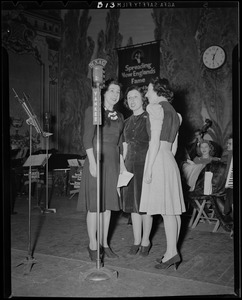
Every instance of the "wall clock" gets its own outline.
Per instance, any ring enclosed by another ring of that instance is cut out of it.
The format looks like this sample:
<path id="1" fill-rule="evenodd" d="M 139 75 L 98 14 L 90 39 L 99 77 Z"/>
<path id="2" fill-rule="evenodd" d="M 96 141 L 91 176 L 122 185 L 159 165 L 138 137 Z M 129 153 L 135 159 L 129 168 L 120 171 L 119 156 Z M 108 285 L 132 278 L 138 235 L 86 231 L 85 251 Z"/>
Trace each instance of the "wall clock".
<path id="1" fill-rule="evenodd" d="M 219 68 L 225 63 L 226 55 L 225 50 L 221 47 L 217 45 L 212 45 L 205 50 L 203 54 L 203 62 L 205 66 L 209 69 L 213 69 L 214 70 Z"/>

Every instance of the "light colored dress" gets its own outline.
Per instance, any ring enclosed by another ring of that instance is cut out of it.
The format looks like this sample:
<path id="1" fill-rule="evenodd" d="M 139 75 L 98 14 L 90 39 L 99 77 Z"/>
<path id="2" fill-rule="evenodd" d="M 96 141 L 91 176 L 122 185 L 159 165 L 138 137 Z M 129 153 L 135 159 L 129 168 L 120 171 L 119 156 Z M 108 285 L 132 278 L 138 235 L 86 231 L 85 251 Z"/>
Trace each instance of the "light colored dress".
<path id="1" fill-rule="evenodd" d="M 181 181 L 180 172 L 177 163 L 171 150 L 175 138 L 180 126 L 179 116 L 169 102 L 165 101 L 158 104 L 149 104 L 147 107 L 147 111 L 149 115 L 150 126 L 149 133 L 150 135 L 152 130 L 155 130 L 161 128 L 160 142 L 160 146 L 152 168 L 152 181 L 148 185 L 143 179 L 140 207 L 140 212 L 145 212 L 151 215 L 161 214 L 162 215 L 179 215 L 186 211 L 185 206 Z M 145 166 L 146 168 L 148 154 L 147 152 Z"/>

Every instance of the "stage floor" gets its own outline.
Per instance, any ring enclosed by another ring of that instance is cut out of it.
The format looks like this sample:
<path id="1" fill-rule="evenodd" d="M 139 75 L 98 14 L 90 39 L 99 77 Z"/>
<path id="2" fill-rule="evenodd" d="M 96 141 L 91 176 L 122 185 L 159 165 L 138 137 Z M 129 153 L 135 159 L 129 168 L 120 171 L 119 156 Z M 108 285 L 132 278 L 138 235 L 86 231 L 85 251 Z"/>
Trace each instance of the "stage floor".
<path id="1" fill-rule="evenodd" d="M 89 272 L 97 270 L 96 263 L 91 262 L 87 252 L 88 239 L 86 228 L 85 214 L 76 211 L 77 194 L 70 199 L 70 195 L 62 196 L 54 194 L 48 208 L 55 208 L 57 213 L 41 213 L 34 197 L 31 202 L 31 248 L 33 252 L 32 268 L 26 275 L 26 258 L 28 254 L 28 240 L 29 220 L 28 208 L 29 202 L 27 196 L 19 196 L 16 200 L 14 210 L 18 213 L 11 216 L 11 274 L 12 296 L 27 297 L 137 297 L 168 296 L 234 295 L 234 243 L 229 233 L 220 228 L 216 233 L 212 233 L 213 226 L 206 223 L 201 223 L 194 229 L 188 228 L 189 217 L 186 213 L 182 218 L 182 228 L 179 246 L 182 257 L 182 262 L 176 271 L 172 267 L 167 270 L 158 270 L 154 268 L 156 258 L 165 252 L 166 245 L 163 222 L 160 216 L 155 217 L 152 234 L 152 246 L 149 256 L 144 258 L 137 255 L 133 258 L 125 257 L 133 241 L 132 226 L 128 224 L 128 216 L 119 212 L 112 215 L 111 236 L 110 246 L 119 256 L 118 260 L 104 259 L 104 270 L 112 270 L 110 279 L 98 281 L 84 279 Z M 102 273 L 102 267 L 98 271 Z"/>

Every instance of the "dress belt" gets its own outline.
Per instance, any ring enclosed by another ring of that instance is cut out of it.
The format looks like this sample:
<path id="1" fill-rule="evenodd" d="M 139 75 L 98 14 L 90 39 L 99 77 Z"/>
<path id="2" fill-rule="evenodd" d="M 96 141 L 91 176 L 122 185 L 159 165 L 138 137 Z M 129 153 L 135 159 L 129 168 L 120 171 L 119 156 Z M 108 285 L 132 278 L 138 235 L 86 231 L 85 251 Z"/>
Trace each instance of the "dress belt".
<path id="1" fill-rule="evenodd" d="M 160 148 L 167 150 L 171 150 L 172 148 L 172 143 L 165 141 L 160 141 Z"/>

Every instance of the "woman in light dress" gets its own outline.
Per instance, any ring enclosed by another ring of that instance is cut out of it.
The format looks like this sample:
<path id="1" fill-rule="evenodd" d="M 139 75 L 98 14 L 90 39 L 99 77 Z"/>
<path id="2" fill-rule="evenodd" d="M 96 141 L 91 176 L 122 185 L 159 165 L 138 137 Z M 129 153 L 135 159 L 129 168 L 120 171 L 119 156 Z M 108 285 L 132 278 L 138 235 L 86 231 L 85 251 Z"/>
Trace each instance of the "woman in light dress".
<path id="1" fill-rule="evenodd" d="M 181 225 L 181 214 L 186 211 L 183 195 L 180 173 L 177 163 L 174 156 L 177 149 L 178 132 L 181 124 L 181 116 L 175 110 L 171 104 L 174 96 L 167 79 L 154 78 L 150 81 L 146 95 L 148 99 L 149 103 L 147 110 L 149 117 L 149 123 L 148 132 L 150 136 L 149 148 L 146 157 L 140 206 L 140 212 L 145 212 L 150 215 L 161 214 L 163 218 L 167 244 L 166 251 L 162 257 L 157 259 L 158 265 L 154 266 L 159 269 L 166 269 L 173 265 L 177 268 L 178 264 L 182 261 L 178 251 L 177 246 Z"/>

